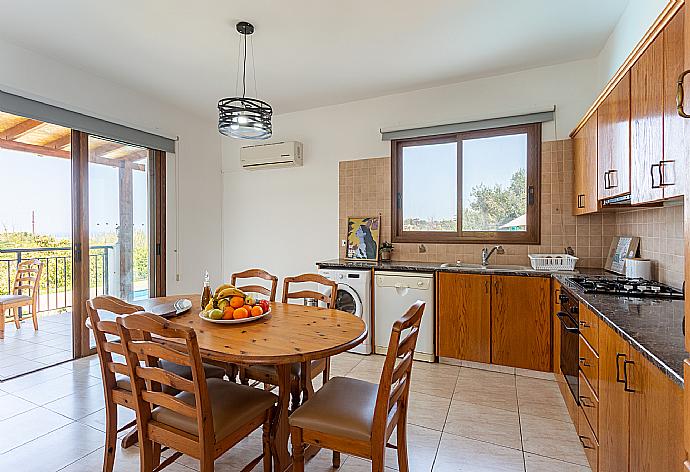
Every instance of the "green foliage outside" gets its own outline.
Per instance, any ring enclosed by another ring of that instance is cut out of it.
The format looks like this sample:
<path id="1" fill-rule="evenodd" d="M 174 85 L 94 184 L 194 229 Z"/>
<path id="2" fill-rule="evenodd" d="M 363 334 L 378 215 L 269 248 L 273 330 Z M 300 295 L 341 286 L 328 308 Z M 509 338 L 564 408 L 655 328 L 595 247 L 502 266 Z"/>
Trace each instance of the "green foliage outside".
<path id="1" fill-rule="evenodd" d="M 473 187 L 470 193 L 471 199 L 469 205 L 463 205 L 462 224 L 464 231 L 490 231 L 511 230 L 500 227 L 527 212 L 527 196 L 526 173 L 525 169 L 520 169 L 511 176 L 510 183 L 506 186 L 498 184 L 491 186 L 481 184 Z M 403 227 L 405 231 L 457 231 L 457 217 L 451 219 L 430 221 L 425 219 L 411 218 L 404 220 Z"/>
<path id="2" fill-rule="evenodd" d="M 50 235 L 34 235 L 28 232 L 5 232 L 0 233 L 0 250 L 30 249 L 39 248 L 66 248 L 57 250 L 43 251 L 21 252 L 22 259 L 38 258 L 44 261 L 44 269 L 41 284 L 41 293 L 46 294 L 49 287 L 51 294 L 71 291 L 72 285 L 72 275 L 71 242 L 70 238 L 60 238 Z M 142 230 L 135 230 L 134 235 L 133 262 L 133 276 L 134 282 L 148 280 L 148 256 L 149 252 L 147 234 Z M 0 294 L 6 294 L 10 292 L 15 277 L 17 253 L 13 252 L 0 252 Z M 98 248 L 91 248 L 90 269 L 91 287 L 98 287 L 100 294 L 104 284 L 105 255 L 113 250 Z M 114 246 L 117 241 L 116 235 L 113 233 L 100 235 L 90 242 L 94 246 Z M 63 300 L 58 295 L 58 303 Z"/>

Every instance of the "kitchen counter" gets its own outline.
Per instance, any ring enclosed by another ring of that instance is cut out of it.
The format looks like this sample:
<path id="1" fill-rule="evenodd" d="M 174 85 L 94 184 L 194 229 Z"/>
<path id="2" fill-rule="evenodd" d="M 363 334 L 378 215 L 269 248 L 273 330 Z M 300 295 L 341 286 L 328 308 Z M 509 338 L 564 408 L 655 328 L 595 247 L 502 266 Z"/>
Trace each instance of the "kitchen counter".
<path id="1" fill-rule="evenodd" d="M 556 274 L 555 278 L 583 303 L 588 307 L 638 351 L 676 383 L 682 387 L 684 383 L 683 376 L 683 362 L 688 356 L 684 346 L 685 342 L 682 327 L 684 312 L 684 300 L 657 300 L 609 295 L 584 293 L 579 287 L 568 280 L 566 275 Z"/>
<path id="2" fill-rule="evenodd" d="M 442 267 L 443 263 L 433 262 L 424 262 L 402 261 L 378 262 L 356 261 L 344 259 L 334 259 L 332 260 L 322 261 L 315 263 L 320 269 L 368 269 L 407 272 L 447 272 L 492 275 L 508 275 L 532 277 L 551 277 L 554 272 L 529 270 L 488 269 L 469 267 Z M 561 274 L 571 275 L 578 274 L 578 271 L 565 271 Z"/>

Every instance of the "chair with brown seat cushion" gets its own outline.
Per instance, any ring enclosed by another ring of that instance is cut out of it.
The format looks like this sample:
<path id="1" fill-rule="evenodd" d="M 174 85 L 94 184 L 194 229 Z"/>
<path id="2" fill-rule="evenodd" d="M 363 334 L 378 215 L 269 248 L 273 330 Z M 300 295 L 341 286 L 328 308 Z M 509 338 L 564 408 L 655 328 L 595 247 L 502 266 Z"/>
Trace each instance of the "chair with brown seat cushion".
<path id="1" fill-rule="evenodd" d="M 100 363 L 105 400 L 105 411 L 106 441 L 103 465 L 103 472 L 112 472 L 116 450 L 117 433 L 134 425 L 135 421 L 128 423 L 118 430 L 117 425 L 117 405 L 133 410 L 134 406 L 131 393 L 131 384 L 126 366 L 114 316 L 121 316 L 144 311 L 143 307 L 131 304 L 112 296 L 99 296 L 87 301 L 86 308 L 89 324 L 94 336 L 97 353 Z M 188 379 L 192 378 L 191 368 L 166 361 L 161 363 L 162 367 Z M 223 378 L 224 370 L 216 366 L 204 365 L 207 378 Z M 100 310 L 114 315 L 111 320 L 101 319 Z"/>
<path id="2" fill-rule="evenodd" d="M 421 320 L 425 305 L 419 300 L 393 326 L 388 349 L 379 385 L 360 380 L 342 377 L 334 377 L 289 417 L 293 450 L 293 471 L 304 472 L 304 444 L 333 449 L 333 467 L 340 467 L 340 452 L 372 460 L 372 471 L 380 472 L 384 471 L 385 451 L 389 439 L 395 428 L 397 432 L 398 465 L 400 472 L 408 472 L 406 433 L 407 414 L 411 368 Z M 401 335 L 405 330 L 409 331 L 401 341 Z"/>
<path id="3" fill-rule="evenodd" d="M 258 428 L 263 427 L 263 453 L 242 470 L 250 471 L 264 458 L 264 471 L 269 472 L 272 466 L 271 427 L 277 396 L 272 393 L 217 379 L 206 380 L 195 331 L 191 328 L 171 322 L 157 315 L 144 313 L 117 318 L 117 324 L 131 381 L 138 426 L 140 449 L 140 471 L 151 472 L 159 464 L 161 447 L 165 446 L 177 451 L 162 462 L 155 470 L 162 469 L 184 454 L 200 460 L 200 472 L 213 472 L 215 460 Z M 190 367 L 193 380 L 184 379 L 178 375 L 160 368 L 159 359 Z M 163 385 L 182 392 L 175 395 L 163 391 Z"/>
<path id="4" fill-rule="evenodd" d="M 18 312 L 19 308 L 26 307 L 30 307 L 33 321 L 34 329 L 38 331 L 38 320 L 37 316 L 38 306 L 38 297 L 40 282 L 44 263 L 37 259 L 32 259 L 19 262 L 17 268 L 11 294 L 7 295 L 0 295 L 0 332 L 4 332 L 5 314 L 6 310 L 12 310 L 15 325 L 18 330 L 21 326 Z"/>
<path id="5" fill-rule="evenodd" d="M 304 274 L 294 277 L 286 277 L 283 284 L 282 303 L 286 303 L 293 299 L 312 299 L 321 302 L 331 309 L 335 309 L 337 293 L 337 283 L 330 280 L 318 274 Z M 274 366 L 259 365 L 261 366 L 253 366 L 242 369 L 240 379 L 245 384 L 249 379 L 259 381 L 269 386 L 278 384 L 278 375 Z M 301 367 L 299 363 L 291 364 L 291 387 L 292 409 L 299 407 L 301 391 L 300 381 Z M 323 373 L 323 384 L 328 381 L 330 374 L 330 358 L 311 361 L 311 380 Z M 291 285 L 304 283 L 316 284 L 323 291 L 306 290 L 290 291 Z"/>

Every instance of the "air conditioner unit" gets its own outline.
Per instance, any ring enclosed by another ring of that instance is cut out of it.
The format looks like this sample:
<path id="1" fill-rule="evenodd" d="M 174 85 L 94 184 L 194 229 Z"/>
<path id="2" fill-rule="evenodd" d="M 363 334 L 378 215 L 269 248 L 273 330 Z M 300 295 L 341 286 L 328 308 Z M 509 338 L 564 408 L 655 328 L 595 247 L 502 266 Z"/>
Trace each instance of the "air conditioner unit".
<path id="1" fill-rule="evenodd" d="M 303 147 L 302 143 L 294 141 L 280 142 L 247 146 L 241 147 L 240 152 L 240 156 L 241 164 L 243 168 L 252 170 L 256 169 L 282 167 L 294 167 L 303 165 Z"/>

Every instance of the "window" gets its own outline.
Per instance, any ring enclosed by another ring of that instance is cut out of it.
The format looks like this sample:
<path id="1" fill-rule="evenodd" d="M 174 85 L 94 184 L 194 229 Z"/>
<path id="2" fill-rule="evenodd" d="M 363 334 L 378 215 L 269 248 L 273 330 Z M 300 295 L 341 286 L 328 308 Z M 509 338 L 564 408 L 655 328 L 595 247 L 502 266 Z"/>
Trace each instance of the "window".
<path id="1" fill-rule="evenodd" d="M 393 241 L 398 242 L 497 243 L 540 244 L 539 186 L 540 164 L 541 124 L 534 124 L 467 132 L 457 134 L 392 141 Z"/>

